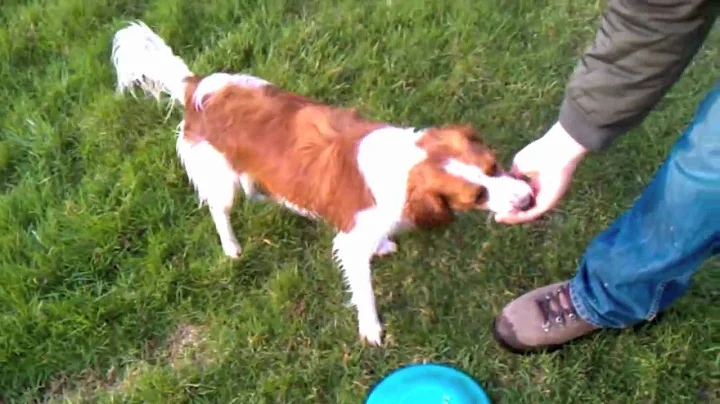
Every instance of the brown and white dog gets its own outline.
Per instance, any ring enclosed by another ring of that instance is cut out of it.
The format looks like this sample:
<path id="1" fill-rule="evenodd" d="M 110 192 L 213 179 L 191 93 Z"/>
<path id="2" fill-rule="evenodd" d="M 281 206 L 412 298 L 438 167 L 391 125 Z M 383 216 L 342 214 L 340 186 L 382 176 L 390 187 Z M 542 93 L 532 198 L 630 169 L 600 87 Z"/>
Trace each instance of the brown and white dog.
<path id="1" fill-rule="evenodd" d="M 164 93 L 184 106 L 184 121 L 178 125 L 177 152 L 202 204 L 207 204 L 226 255 L 237 258 L 242 252 L 231 227 L 229 217 L 237 188 L 242 188 L 247 197 L 254 200 L 271 199 L 302 215 L 327 221 L 338 230 L 333 242 L 333 255 L 343 271 L 357 310 L 360 337 L 375 345 L 380 344 L 382 328 L 377 315 L 371 280 L 371 258 L 394 252 L 397 247 L 390 237 L 397 232 L 414 228 L 427 228 L 449 224 L 457 211 L 488 210 L 496 213 L 523 208 L 532 201 L 532 192 L 528 184 L 505 174 L 496 162 L 492 151 L 478 139 L 472 127 L 460 125 L 422 129 L 403 127 L 364 119 L 353 109 L 332 107 L 284 90 L 260 78 L 249 75 L 217 73 L 206 76 L 196 75 L 145 23 L 137 22 L 117 32 L 113 40 L 112 59 L 117 75 L 119 93 L 135 84 L 157 99 Z"/>

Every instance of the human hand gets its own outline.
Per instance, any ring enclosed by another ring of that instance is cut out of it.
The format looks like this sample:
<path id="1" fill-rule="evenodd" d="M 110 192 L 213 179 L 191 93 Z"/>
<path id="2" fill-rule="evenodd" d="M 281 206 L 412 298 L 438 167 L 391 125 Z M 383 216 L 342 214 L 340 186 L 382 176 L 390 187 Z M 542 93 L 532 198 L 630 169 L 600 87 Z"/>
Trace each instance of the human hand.
<path id="1" fill-rule="evenodd" d="M 517 176 L 523 176 L 528 177 L 535 196 L 535 203 L 530 209 L 522 211 L 516 210 L 495 217 L 496 221 L 507 224 L 514 224 L 533 221 L 554 207 L 564 195 L 570 183 L 574 172 L 578 164 L 588 151 L 570 136 L 558 122 L 542 137 L 532 142 L 515 155 L 512 167 L 511 174 Z"/>

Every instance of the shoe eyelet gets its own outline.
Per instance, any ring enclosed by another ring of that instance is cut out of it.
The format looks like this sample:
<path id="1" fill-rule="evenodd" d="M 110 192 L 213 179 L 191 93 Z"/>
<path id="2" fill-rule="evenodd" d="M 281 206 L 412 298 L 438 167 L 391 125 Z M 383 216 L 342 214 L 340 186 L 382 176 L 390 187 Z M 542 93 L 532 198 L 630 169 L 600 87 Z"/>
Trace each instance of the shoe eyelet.
<path id="1" fill-rule="evenodd" d="M 555 322 L 558 324 L 563 324 L 564 322 L 564 318 L 562 316 L 558 316 L 555 318 Z"/>
<path id="2" fill-rule="evenodd" d="M 577 317 L 574 313 L 569 313 L 568 316 L 568 318 L 574 321 L 578 318 Z"/>

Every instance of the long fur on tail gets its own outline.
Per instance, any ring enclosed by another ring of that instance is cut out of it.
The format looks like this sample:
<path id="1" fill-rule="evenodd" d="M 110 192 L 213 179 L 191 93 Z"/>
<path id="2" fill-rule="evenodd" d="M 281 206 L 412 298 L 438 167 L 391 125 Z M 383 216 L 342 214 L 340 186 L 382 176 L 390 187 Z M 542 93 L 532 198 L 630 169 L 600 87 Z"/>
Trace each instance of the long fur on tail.
<path id="1" fill-rule="evenodd" d="M 126 89 L 137 85 L 147 94 L 151 95 L 159 100 L 162 93 L 168 94 L 172 100 L 184 105 L 185 97 L 185 84 L 183 80 L 193 74 L 183 60 L 174 54 L 171 48 L 154 32 L 142 21 L 136 21 L 116 33 L 113 39 L 111 59 L 117 73 L 117 91 L 122 93 Z"/>

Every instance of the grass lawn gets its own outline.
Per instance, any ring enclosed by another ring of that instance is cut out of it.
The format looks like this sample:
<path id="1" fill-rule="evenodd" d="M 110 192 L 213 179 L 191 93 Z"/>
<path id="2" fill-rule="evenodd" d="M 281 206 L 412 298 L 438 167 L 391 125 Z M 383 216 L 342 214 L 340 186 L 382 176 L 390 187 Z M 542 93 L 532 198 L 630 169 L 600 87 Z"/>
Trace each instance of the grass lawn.
<path id="1" fill-rule="evenodd" d="M 329 103 L 357 106 L 369 116 L 402 124 L 425 125 L 461 121 L 477 125 L 507 164 L 514 153 L 553 124 L 567 80 L 579 55 L 591 42 L 604 2 L 551 0 L 475 1 L 227 0 L 211 1 L 153 0 L 4 0 L 0 16 L 0 402 L 117 402 L 358 403 L 381 377 L 400 365 L 429 361 L 451 363 L 480 380 L 496 403 L 685 403 L 720 401 L 720 280 L 717 261 L 705 264 L 688 294 L 652 326 L 600 333 L 553 354 L 523 357 L 504 352 L 492 339 L 489 328 L 493 316 L 513 297 L 533 287 L 570 277 L 587 242 L 634 201 L 720 72 L 720 34 L 715 31 L 685 75 L 642 126 L 621 139 L 609 152 L 589 158 L 580 168 L 570 194 L 558 210 L 530 226 L 504 226 L 488 221 L 484 214 L 470 215 L 446 230 L 401 236 L 399 253 L 374 263 L 374 285 L 386 334 L 384 348 L 372 348 L 357 342 L 355 316 L 331 256 L 331 229 L 269 205 L 238 201 L 233 223 L 245 253 L 237 263 L 224 258 L 208 210 L 200 208 L 175 154 L 173 129 L 181 117 L 153 101 L 114 94 L 114 72 L 109 61 L 111 36 L 129 20 L 140 18 L 156 30 L 197 73 L 245 71 Z"/>

